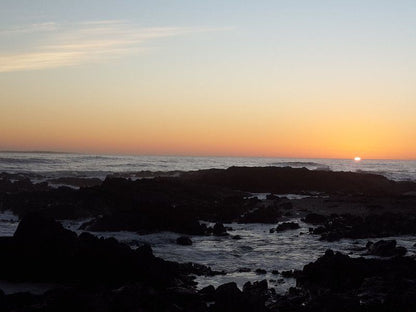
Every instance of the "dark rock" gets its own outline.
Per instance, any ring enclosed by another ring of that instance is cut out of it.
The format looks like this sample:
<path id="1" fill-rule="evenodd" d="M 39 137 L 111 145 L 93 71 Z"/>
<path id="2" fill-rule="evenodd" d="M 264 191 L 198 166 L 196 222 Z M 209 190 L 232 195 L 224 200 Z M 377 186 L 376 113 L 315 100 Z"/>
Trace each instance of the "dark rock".
<path id="1" fill-rule="evenodd" d="M 339 215 L 332 215 L 328 217 L 324 226 L 314 229 L 312 233 L 315 234 L 321 234 L 321 240 L 334 241 L 344 238 L 349 238 L 353 239 L 375 237 L 384 237 L 402 235 L 416 234 L 416 216 L 411 214 L 385 213 L 380 214 L 371 214 L 363 218 L 362 217 L 349 214 Z"/>
<path id="2" fill-rule="evenodd" d="M 283 223 L 282 223 L 277 226 L 275 231 L 278 232 L 280 232 L 288 230 L 292 230 L 300 228 L 299 224 L 295 222 L 285 222 Z"/>
<path id="3" fill-rule="evenodd" d="M 374 243 L 369 242 L 366 246 L 368 250 L 368 254 L 374 255 L 382 257 L 401 256 L 405 255 L 407 251 L 406 248 L 402 247 L 396 247 L 397 242 L 395 241 L 397 240 L 381 240 Z"/>
<path id="4" fill-rule="evenodd" d="M 242 293 L 238 288 L 236 283 L 235 282 L 231 282 L 218 286 L 218 287 L 215 292 L 215 298 L 216 304 L 217 306 L 226 307 L 230 307 L 238 301 L 240 300 Z"/>
<path id="5" fill-rule="evenodd" d="M 206 301 L 213 301 L 215 297 L 215 293 L 216 291 L 214 287 L 215 286 L 210 285 L 203 288 L 199 291 L 199 294 L 204 297 Z"/>
<path id="6" fill-rule="evenodd" d="M 218 236 L 224 236 L 228 235 L 228 232 L 227 234 L 226 229 L 222 223 L 216 223 L 213 227 L 212 231 L 213 235 Z"/>
<path id="7" fill-rule="evenodd" d="M 54 184 L 61 184 L 73 186 L 78 187 L 89 187 L 101 185 L 103 181 L 97 178 L 89 178 L 69 177 L 60 177 L 62 178 L 57 178 L 48 180 L 49 183 Z"/>
<path id="8" fill-rule="evenodd" d="M 281 273 L 282 277 L 287 278 L 292 278 L 296 277 L 297 273 L 297 271 L 292 270 L 288 270 L 286 271 L 282 271 Z"/>
<path id="9" fill-rule="evenodd" d="M 277 196 L 273 194 L 268 194 L 266 197 L 267 200 L 278 200 L 281 199 Z"/>
<path id="10" fill-rule="evenodd" d="M 153 256 L 150 248 L 146 246 L 141 247 L 134 251 L 127 246 L 118 242 L 114 238 L 100 239 L 88 233 L 82 233 L 79 237 L 74 233 L 65 229 L 57 221 L 37 215 L 27 215 L 20 223 L 13 237 L 0 239 L 0 250 L 2 254 L 2 263 L 9 269 L 0 272 L 0 278 L 13 281 L 54 282 L 84 282 L 92 281 L 106 283 L 112 283 L 132 281 L 140 281 L 158 287 L 172 283 L 175 279 L 180 278 L 182 273 L 178 271 L 178 267 L 173 263 L 167 262 Z"/>
<path id="11" fill-rule="evenodd" d="M 224 275 L 227 273 L 223 271 L 217 271 L 213 270 L 209 267 L 201 264 L 193 263 L 180 263 L 182 264 L 178 264 L 184 273 L 197 275 L 200 276 L 207 276 Z"/>
<path id="12" fill-rule="evenodd" d="M 316 261 L 305 266 L 297 279 L 299 285 L 304 285 L 309 288 L 312 285 L 335 290 L 355 289 L 361 285 L 365 278 L 373 276 L 388 277 L 394 274 L 395 278 L 399 278 L 405 276 L 409 278 L 416 278 L 416 272 L 411 271 L 416 267 L 416 263 L 414 259 L 402 257 L 396 258 L 392 258 L 388 260 L 353 258 L 343 254 L 329 250 L 325 254 Z"/>
<path id="13" fill-rule="evenodd" d="M 252 284 L 246 284 L 243 292 L 240 291 L 235 283 L 228 283 L 220 286 L 216 289 L 215 298 L 215 303 L 212 307 L 212 311 L 232 311 L 253 312 L 257 311 L 262 312 L 266 311 L 265 305 L 265 301 L 267 297 L 264 287 L 266 285 L 267 290 L 267 281 L 263 281 L 261 282 Z"/>
<path id="14" fill-rule="evenodd" d="M 319 214 L 314 213 L 310 213 L 305 216 L 306 217 L 302 219 L 302 221 L 309 224 L 318 225 L 323 224 L 327 221 L 327 217 L 324 216 Z"/>
<path id="15" fill-rule="evenodd" d="M 281 213 L 278 207 L 272 206 L 263 207 L 265 206 L 261 207 L 258 207 L 247 212 L 241 217 L 239 218 L 239 222 L 244 223 L 267 223 L 271 224 L 275 223 L 279 221 L 281 217 Z"/>
<path id="16" fill-rule="evenodd" d="M 263 308 L 264 310 L 264 306 L 265 302 L 269 296 L 267 280 L 261 280 L 263 281 L 253 282 L 255 283 L 248 282 L 244 284 L 243 289 L 243 293 L 244 299 L 247 303 L 246 304 L 254 309 L 258 308 L 262 309 Z"/>
<path id="17" fill-rule="evenodd" d="M 249 272 L 252 270 L 249 268 L 240 268 L 239 267 L 238 272 Z"/>
<path id="18" fill-rule="evenodd" d="M 282 202 L 279 206 L 280 210 L 281 209 L 289 210 L 293 208 L 293 204 L 290 202 L 284 202 L 283 204 Z"/>
<path id="19" fill-rule="evenodd" d="M 279 271 L 277 270 L 273 270 L 272 273 L 274 275 L 278 275 L 279 273 Z"/>
<path id="20" fill-rule="evenodd" d="M 190 172 L 182 174 L 182 179 L 194 181 L 196 183 L 219 186 L 251 192 L 263 193 L 267 192 L 280 194 L 310 192 L 339 193 L 374 195 L 386 195 L 399 194 L 416 190 L 416 183 L 410 183 L 394 182 L 380 175 L 364 173 L 346 172 L 338 172 L 319 170 L 309 170 L 305 168 L 277 167 L 232 167 L 225 170 L 217 169 L 202 170 L 195 172 Z"/>
<path id="21" fill-rule="evenodd" d="M 257 269 L 256 268 L 255 273 L 259 275 L 263 275 L 267 273 L 267 271 L 263 269 L 259 269 L 261 268 Z"/>
<path id="22" fill-rule="evenodd" d="M 192 245 L 192 241 L 189 237 L 185 236 L 181 236 L 176 239 L 176 243 L 180 245 Z"/>

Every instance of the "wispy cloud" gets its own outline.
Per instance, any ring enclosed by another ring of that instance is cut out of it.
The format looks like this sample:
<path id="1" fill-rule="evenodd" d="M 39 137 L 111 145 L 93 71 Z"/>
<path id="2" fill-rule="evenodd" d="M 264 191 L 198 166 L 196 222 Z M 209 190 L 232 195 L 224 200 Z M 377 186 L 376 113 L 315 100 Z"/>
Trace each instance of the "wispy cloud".
<path id="1" fill-rule="evenodd" d="M 23 26 L 15 27 L 7 29 L 0 29 L 0 36 L 15 36 L 21 34 L 27 34 L 39 32 L 46 32 L 53 31 L 57 30 L 57 26 L 56 23 L 52 22 L 48 22 L 44 23 L 32 24 L 28 26 Z"/>
<path id="2" fill-rule="evenodd" d="M 145 42 L 155 38 L 171 37 L 196 32 L 217 30 L 215 29 L 175 27 L 160 27 L 144 28 L 128 22 L 115 20 L 106 20 L 102 21 L 92 21 L 73 24 L 66 24 L 46 23 L 8 29 L 0 30 L 0 42 L 3 41 L 1 46 L 7 46 L 8 40 L 19 41 L 19 35 L 21 42 L 19 49 L 0 52 L 0 72 L 8 72 L 28 70 L 36 70 L 77 65 L 85 63 L 100 62 L 113 58 L 117 58 L 130 53 L 136 53 L 145 49 Z"/>

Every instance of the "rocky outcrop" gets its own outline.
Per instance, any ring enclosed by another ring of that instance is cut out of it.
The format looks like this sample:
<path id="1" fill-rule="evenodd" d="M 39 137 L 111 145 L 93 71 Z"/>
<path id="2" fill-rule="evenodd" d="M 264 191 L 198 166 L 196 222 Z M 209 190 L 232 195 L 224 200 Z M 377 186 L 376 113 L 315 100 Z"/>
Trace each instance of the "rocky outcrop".
<path id="1" fill-rule="evenodd" d="M 381 240 L 374 243 L 372 242 L 368 242 L 366 246 L 367 250 L 368 250 L 368 254 L 382 257 L 403 256 L 407 253 L 407 252 L 406 248 L 400 246 L 398 247 L 395 245 L 397 244 L 396 240 Z"/>
<path id="2" fill-rule="evenodd" d="M 303 219 L 302 217 L 302 221 L 309 224 L 316 225 L 323 224 L 327 222 L 327 218 L 326 216 L 314 213 L 308 213 Z"/>
<path id="3" fill-rule="evenodd" d="M 296 274 L 297 288 L 291 288 L 285 296 L 277 296 L 274 302 L 270 307 L 270 311 L 346 311 L 357 311 L 361 312 L 374 311 L 413 311 L 416 307 L 416 262 L 414 258 L 406 257 L 395 257 L 387 259 L 376 259 L 352 258 L 346 255 L 328 250 L 324 256 L 309 264 Z"/>
<path id="4" fill-rule="evenodd" d="M 312 229 L 312 233 L 321 235 L 321 240 L 336 241 L 342 238 L 349 238 L 356 239 L 361 238 L 384 237 L 400 235 L 416 234 L 416 216 L 412 214 L 384 213 L 382 214 L 373 214 L 363 217 L 350 214 L 338 215 L 334 214 L 327 217 L 325 222 L 322 226 Z"/>
<path id="5" fill-rule="evenodd" d="M 184 173 L 181 178 L 201 183 L 252 192 L 281 194 L 292 193 L 301 193 L 307 191 L 333 193 L 377 195 L 385 195 L 402 194 L 407 192 L 416 190 L 416 183 L 408 182 L 394 182 L 380 175 L 363 173 L 322 171 L 320 170 L 309 170 L 305 168 L 277 167 L 231 167 L 225 170 L 217 169 L 203 170 L 195 172 Z"/>
<path id="6" fill-rule="evenodd" d="M 193 242 L 192 241 L 189 237 L 185 236 L 181 236 L 176 239 L 176 243 L 179 245 L 188 246 L 192 245 Z"/>
<path id="7" fill-rule="evenodd" d="M 275 232 L 280 232 L 290 230 L 299 229 L 300 227 L 298 223 L 294 222 L 283 222 L 276 227 Z"/>
<path id="8" fill-rule="evenodd" d="M 229 311 L 238 311 L 249 312 L 260 311 L 258 312 L 266 311 L 265 302 L 268 296 L 268 290 L 267 281 L 257 282 L 253 284 L 249 283 L 245 284 L 242 291 L 237 287 L 236 283 L 233 282 L 221 285 L 215 291 L 214 298 L 215 302 L 210 311 L 216 312 Z"/>
<path id="9" fill-rule="evenodd" d="M 8 268 L 0 271 L 0 279 L 15 281 L 60 282 L 76 282 L 85 283 L 89 282 L 116 283 L 138 281 L 158 287 L 171 284 L 175 278 L 181 278 L 177 264 L 165 261 L 154 256 L 149 246 L 144 246 L 134 250 L 112 238 L 106 239 L 100 239 L 88 233 L 83 233 L 78 237 L 75 233 L 65 229 L 57 222 L 52 219 L 35 214 L 31 214 L 22 219 L 13 237 L 0 239 L 0 249 L 2 257 L 3 268 Z"/>

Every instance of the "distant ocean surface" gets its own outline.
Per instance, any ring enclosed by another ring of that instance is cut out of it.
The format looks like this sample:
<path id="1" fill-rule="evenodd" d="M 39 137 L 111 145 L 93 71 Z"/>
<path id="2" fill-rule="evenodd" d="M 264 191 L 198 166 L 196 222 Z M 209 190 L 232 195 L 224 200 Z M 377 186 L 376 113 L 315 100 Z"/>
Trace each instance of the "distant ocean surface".
<path id="1" fill-rule="evenodd" d="M 410 180 L 416 181 L 416 160 L 376 160 L 364 159 L 358 162 L 351 159 L 303 159 L 287 158 L 211 157 L 152 156 L 130 156 L 96 155 L 38 152 L 0 152 L 0 172 L 24 174 L 33 180 L 39 180 L 63 177 L 96 177 L 103 179 L 110 174 L 121 174 L 127 177 L 134 177 L 139 173 L 145 171 L 188 171 L 215 168 L 223 169 L 233 166 L 277 166 L 282 167 L 286 166 L 298 168 L 303 167 L 313 170 L 320 170 L 366 172 L 380 174 L 397 181 Z"/>

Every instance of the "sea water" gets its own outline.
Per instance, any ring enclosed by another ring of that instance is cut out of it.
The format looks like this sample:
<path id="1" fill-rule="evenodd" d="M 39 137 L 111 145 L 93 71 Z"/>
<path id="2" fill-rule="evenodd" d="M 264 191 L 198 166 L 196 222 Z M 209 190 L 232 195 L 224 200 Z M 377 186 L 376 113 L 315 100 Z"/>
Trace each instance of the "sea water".
<path id="1" fill-rule="evenodd" d="M 110 174 L 121 174 L 126 177 L 135 177 L 139 173 L 145 171 L 186 171 L 215 168 L 224 169 L 233 166 L 277 166 L 282 167 L 287 166 L 297 168 L 303 167 L 313 170 L 321 170 L 344 171 L 377 173 L 394 180 L 416 180 L 416 160 L 379 160 L 363 159 L 359 162 L 352 159 L 306 159 L 284 158 L 238 157 L 205 157 L 161 156 L 129 156 L 107 155 L 96 155 L 38 152 L 34 153 L 10 152 L 0 152 L 0 172 L 15 173 L 23 174 L 36 181 L 53 178 L 64 177 L 95 177 L 103 179 Z"/>

